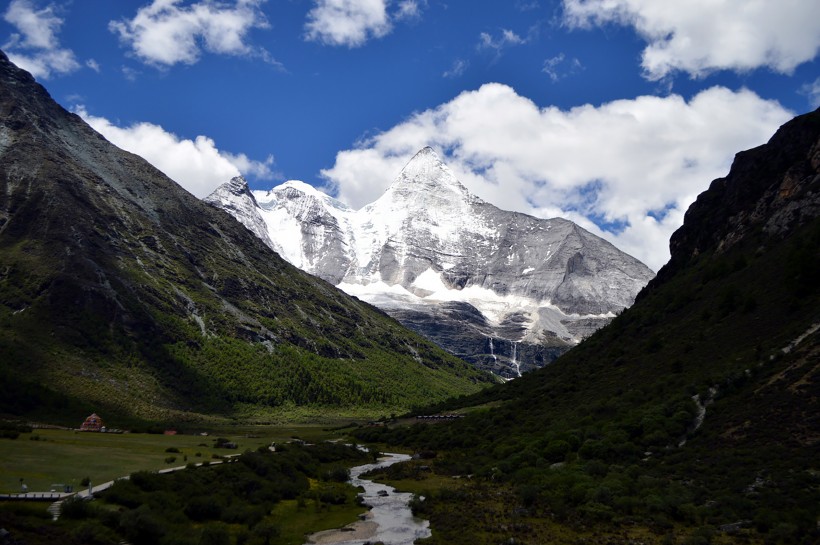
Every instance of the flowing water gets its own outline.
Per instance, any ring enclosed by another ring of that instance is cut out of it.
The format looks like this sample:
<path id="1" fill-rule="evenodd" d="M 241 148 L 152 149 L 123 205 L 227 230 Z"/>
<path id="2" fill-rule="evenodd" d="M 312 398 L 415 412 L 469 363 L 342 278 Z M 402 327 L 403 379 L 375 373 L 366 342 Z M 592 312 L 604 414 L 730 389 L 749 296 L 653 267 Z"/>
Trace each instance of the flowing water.
<path id="1" fill-rule="evenodd" d="M 360 494 L 366 505 L 372 507 L 362 520 L 351 524 L 342 529 L 330 530 L 309 535 L 307 544 L 362 545 L 366 543 L 382 542 L 386 545 L 411 545 L 415 540 L 430 536 L 429 522 L 413 516 L 409 504 L 412 497 L 412 493 L 397 493 L 393 487 L 360 478 L 363 473 L 411 459 L 408 455 L 387 453 L 379 462 L 352 468 L 350 481 L 353 486 L 363 486 L 364 492 Z"/>
<path id="2" fill-rule="evenodd" d="M 522 376 L 520 368 L 520 364 L 517 359 L 517 343 L 511 340 L 512 348 L 512 354 L 511 363 L 518 377 Z"/>

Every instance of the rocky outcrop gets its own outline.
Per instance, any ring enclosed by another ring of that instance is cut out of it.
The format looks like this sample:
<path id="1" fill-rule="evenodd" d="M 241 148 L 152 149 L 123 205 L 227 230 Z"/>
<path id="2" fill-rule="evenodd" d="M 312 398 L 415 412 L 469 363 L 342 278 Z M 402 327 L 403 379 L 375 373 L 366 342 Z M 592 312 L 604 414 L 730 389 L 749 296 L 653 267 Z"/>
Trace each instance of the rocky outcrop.
<path id="1" fill-rule="evenodd" d="M 702 193 L 686 212 L 683 225 L 670 238 L 671 260 L 658 274 L 658 282 L 673 274 L 699 255 L 711 251 L 722 253 L 751 236 L 776 239 L 820 215 L 820 143 L 817 136 L 820 131 L 820 109 L 795 118 L 780 128 L 767 144 L 737 154 L 728 175 L 713 181 L 708 190 Z"/>

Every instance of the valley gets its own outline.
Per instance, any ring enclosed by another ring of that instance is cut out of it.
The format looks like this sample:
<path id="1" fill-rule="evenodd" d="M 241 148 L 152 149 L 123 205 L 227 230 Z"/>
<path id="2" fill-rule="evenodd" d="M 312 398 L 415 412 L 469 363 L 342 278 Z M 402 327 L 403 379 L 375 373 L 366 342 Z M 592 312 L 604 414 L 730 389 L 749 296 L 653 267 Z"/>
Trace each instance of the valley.
<path id="1" fill-rule="evenodd" d="M 314 532 L 350 526 L 365 511 L 348 469 L 370 463 L 382 452 L 403 452 L 413 459 L 375 470 L 374 478 L 409 494 L 412 512 L 430 522 L 431 535 L 419 544 L 517 544 L 810 545 L 820 539 L 820 380 L 820 109 L 791 119 L 764 144 L 738 153 L 730 169 L 699 195 L 670 239 L 671 259 L 655 275 L 643 264 L 571 222 L 503 211 L 469 193 L 430 147 L 418 152 L 380 199 L 354 212 L 305 184 L 286 182 L 261 196 L 236 177 L 203 203 L 139 156 L 120 150 L 53 100 L 44 87 L 0 53 L 0 492 L 120 479 L 90 500 L 67 499 L 56 522 L 42 504 L 0 500 L 0 540 L 15 543 L 220 545 L 304 543 Z M 123 434 L 73 430 L 93 411 Z"/>

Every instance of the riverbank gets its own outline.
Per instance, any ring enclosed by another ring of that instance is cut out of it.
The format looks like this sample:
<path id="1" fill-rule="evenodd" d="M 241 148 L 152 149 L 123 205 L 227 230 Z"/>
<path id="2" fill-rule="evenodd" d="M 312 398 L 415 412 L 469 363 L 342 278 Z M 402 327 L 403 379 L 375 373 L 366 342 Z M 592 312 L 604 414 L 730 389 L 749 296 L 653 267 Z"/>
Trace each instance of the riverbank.
<path id="1" fill-rule="evenodd" d="M 352 468 L 350 482 L 354 487 L 361 487 L 365 490 L 359 494 L 365 504 L 371 508 L 364 517 L 364 520 L 358 521 L 341 528 L 314 533 L 309 536 L 306 545 L 362 545 L 367 542 L 382 542 L 386 545 L 412 545 L 416 540 L 430 536 L 429 522 L 413 516 L 409 504 L 414 494 L 398 492 L 392 487 L 359 477 L 368 472 L 410 460 L 410 456 L 405 454 L 388 453 L 377 462 Z"/>
<path id="2" fill-rule="evenodd" d="M 370 541 L 377 535 L 378 525 L 371 521 L 358 521 L 339 529 L 334 529 L 318 532 L 313 534 L 308 537 L 307 545 L 338 545 L 352 541 Z"/>

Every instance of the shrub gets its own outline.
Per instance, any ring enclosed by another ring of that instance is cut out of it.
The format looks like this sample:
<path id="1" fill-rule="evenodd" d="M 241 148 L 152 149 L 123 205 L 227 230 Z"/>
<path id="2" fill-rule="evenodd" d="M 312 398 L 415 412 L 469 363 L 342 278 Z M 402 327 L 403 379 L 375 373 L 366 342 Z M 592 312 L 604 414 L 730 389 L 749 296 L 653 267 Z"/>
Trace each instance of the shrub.
<path id="1" fill-rule="evenodd" d="M 350 477 L 350 473 L 348 469 L 344 467 L 339 466 L 331 469 L 327 471 L 323 474 L 323 479 L 327 481 L 342 482 L 346 482 Z"/>
<path id="2" fill-rule="evenodd" d="M 523 506 L 530 507 L 535 504 L 538 499 L 540 491 L 540 487 L 532 484 L 524 484 L 517 487 L 515 491 Z"/>
<path id="3" fill-rule="evenodd" d="M 255 526 L 252 531 L 253 536 L 257 538 L 264 545 L 270 545 L 271 540 L 277 538 L 281 533 L 280 528 L 275 524 L 268 522 L 261 522 Z"/>
<path id="4" fill-rule="evenodd" d="M 84 521 L 74 528 L 71 533 L 74 542 L 86 545 L 115 545 L 121 542 L 120 537 L 112 530 L 94 521 Z"/>
<path id="5" fill-rule="evenodd" d="M 184 509 L 185 515 L 192 520 L 200 522 L 207 520 L 216 520 L 220 519 L 222 512 L 222 506 L 212 497 L 206 496 L 204 497 L 196 497 L 191 499 Z"/>
<path id="6" fill-rule="evenodd" d="M 85 519 L 94 516 L 89 502 L 78 496 L 74 496 L 63 501 L 60 512 L 61 516 L 70 519 Z"/>
<path id="7" fill-rule="evenodd" d="M 164 524 L 144 507 L 137 508 L 139 509 L 124 512 L 120 519 L 120 529 L 128 541 L 135 545 L 152 545 L 158 542 L 167 533 L 167 529 Z"/>
<path id="8" fill-rule="evenodd" d="M 200 545 L 230 545 L 230 536 L 226 528 L 221 524 L 207 524 L 202 530 L 199 542 Z"/>

